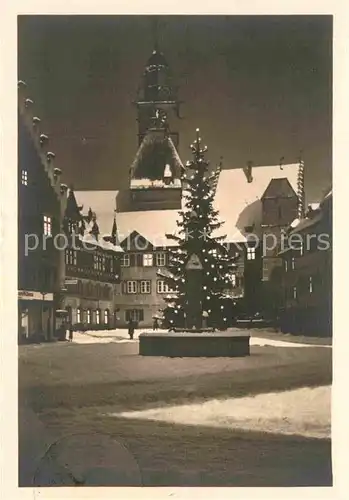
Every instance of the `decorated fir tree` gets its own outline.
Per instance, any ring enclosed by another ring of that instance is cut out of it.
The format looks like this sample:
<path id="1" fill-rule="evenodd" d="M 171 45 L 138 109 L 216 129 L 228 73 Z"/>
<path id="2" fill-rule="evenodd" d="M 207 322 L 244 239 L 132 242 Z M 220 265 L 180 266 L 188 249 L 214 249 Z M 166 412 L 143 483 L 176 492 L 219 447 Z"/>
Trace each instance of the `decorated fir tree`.
<path id="1" fill-rule="evenodd" d="M 234 258 L 229 253 L 229 249 L 223 243 L 225 236 L 215 236 L 215 232 L 224 224 L 218 217 L 219 213 L 213 206 L 215 192 L 214 188 L 216 173 L 209 174 L 209 164 L 205 158 L 206 146 L 202 147 L 198 128 L 197 138 L 191 146 L 193 160 L 187 162 L 187 170 L 182 180 L 185 184 L 183 209 L 179 212 L 178 231 L 174 234 L 165 236 L 175 242 L 170 248 L 167 269 L 158 272 L 158 276 L 162 277 L 167 285 L 170 292 L 165 298 L 166 306 L 163 311 L 166 326 L 175 328 L 192 327 L 186 320 L 188 307 L 188 274 L 186 270 L 189 259 L 197 259 L 200 270 L 200 299 L 201 313 L 205 323 L 209 326 L 224 328 L 228 322 L 226 315 L 228 296 L 227 292 L 232 286 L 232 277 L 236 267 Z"/>

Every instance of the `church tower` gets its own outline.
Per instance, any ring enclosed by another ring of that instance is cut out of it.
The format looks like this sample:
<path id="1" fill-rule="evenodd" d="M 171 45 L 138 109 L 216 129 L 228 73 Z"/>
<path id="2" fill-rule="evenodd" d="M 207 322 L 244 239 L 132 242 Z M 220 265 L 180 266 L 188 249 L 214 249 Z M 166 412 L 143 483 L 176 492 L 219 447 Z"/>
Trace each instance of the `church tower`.
<path id="1" fill-rule="evenodd" d="M 177 88 L 173 83 L 172 73 L 168 64 L 163 54 L 159 49 L 158 36 L 158 22 L 156 17 L 153 24 L 154 38 L 154 49 L 146 64 L 142 77 L 141 83 L 138 90 L 137 99 L 135 103 L 137 108 L 138 134 L 138 145 L 141 144 L 148 130 L 156 129 L 169 132 L 170 122 L 177 117 L 179 119 L 180 102 L 178 99 Z M 171 130 L 170 135 L 173 142 L 176 148 L 178 147 L 179 139 L 178 133 Z"/>
<path id="2" fill-rule="evenodd" d="M 156 22 L 155 27 L 155 43 L 153 52 L 147 62 L 135 104 L 137 108 L 138 134 L 138 149 L 129 171 L 129 210 L 152 210 L 181 209 L 182 183 L 181 179 L 184 169 L 177 150 L 179 139 L 178 133 L 173 131 L 172 123 L 179 114 L 180 103 L 177 96 L 177 88 L 173 85 L 170 69 L 164 56 L 158 48 Z"/>

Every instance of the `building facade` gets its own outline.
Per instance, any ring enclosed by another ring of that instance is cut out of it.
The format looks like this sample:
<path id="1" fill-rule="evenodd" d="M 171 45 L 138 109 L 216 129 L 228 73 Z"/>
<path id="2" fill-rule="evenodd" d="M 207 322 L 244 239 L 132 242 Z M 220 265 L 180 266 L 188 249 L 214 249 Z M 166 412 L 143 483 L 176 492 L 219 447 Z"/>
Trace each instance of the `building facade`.
<path id="1" fill-rule="evenodd" d="M 116 245 L 115 234 L 115 221 L 108 234 L 100 234 L 96 213 L 90 208 L 86 216 L 81 215 L 82 207 L 77 205 L 74 190 L 70 188 L 68 194 L 64 214 L 63 225 L 67 243 L 64 253 L 64 286 L 65 292 L 61 307 L 68 312 L 67 320 L 76 330 L 97 329 L 108 329 L 115 328 L 119 322 L 119 308 L 118 304 L 120 277 L 120 257 L 122 253 L 121 247 Z"/>
<path id="2" fill-rule="evenodd" d="M 285 332 L 319 336 L 332 336 L 332 192 L 331 190 L 316 209 L 310 208 L 304 219 L 297 219 L 292 225 L 285 241 L 285 247 L 279 252 L 283 260 L 282 275 L 282 300 L 280 311 L 281 330 Z"/>
<path id="3" fill-rule="evenodd" d="M 53 338 L 55 329 L 55 312 L 60 292 L 60 255 L 55 244 L 57 236 L 61 229 L 61 206 L 65 191 L 65 187 L 60 181 L 61 170 L 54 167 L 54 154 L 48 150 L 48 137 L 40 131 L 40 120 L 33 112 L 33 101 L 26 96 L 26 85 L 22 80 L 19 84 L 18 109 L 18 325 L 19 341 L 28 341 L 32 339 L 44 339 L 49 340 Z"/>

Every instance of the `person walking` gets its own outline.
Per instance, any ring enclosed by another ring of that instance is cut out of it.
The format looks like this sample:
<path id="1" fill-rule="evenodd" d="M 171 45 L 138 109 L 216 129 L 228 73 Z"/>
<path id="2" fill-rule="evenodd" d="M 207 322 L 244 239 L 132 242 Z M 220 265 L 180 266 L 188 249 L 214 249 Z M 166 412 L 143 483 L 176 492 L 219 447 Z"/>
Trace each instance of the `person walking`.
<path id="1" fill-rule="evenodd" d="M 158 330 L 159 326 L 158 318 L 156 317 L 155 316 L 153 323 L 153 329 L 154 331 Z"/>
<path id="2" fill-rule="evenodd" d="M 133 340 L 134 333 L 135 327 L 134 322 L 131 317 L 128 322 L 128 333 L 131 340 Z"/>
<path id="3" fill-rule="evenodd" d="M 72 342 L 73 340 L 73 326 L 70 322 L 69 329 L 69 342 Z"/>

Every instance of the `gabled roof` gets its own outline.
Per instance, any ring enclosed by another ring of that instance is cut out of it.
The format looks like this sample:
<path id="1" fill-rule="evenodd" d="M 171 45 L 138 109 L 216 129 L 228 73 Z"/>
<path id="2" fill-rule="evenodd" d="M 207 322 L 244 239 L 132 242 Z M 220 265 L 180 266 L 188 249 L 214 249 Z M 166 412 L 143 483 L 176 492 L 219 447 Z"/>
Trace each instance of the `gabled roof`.
<path id="1" fill-rule="evenodd" d="M 269 184 L 262 197 L 262 199 L 274 199 L 279 197 L 284 198 L 294 197 L 296 194 L 287 178 L 285 177 L 283 178 L 272 179 Z"/>
<path id="2" fill-rule="evenodd" d="M 154 130 L 148 131 L 139 147 L 134 160 L 131 166 L 131 177 L 135 179 L 144 179 L 159 180 L 163 179 L 166 165 L 170 167 L 173 177 L 179 179 L 181 176 L 183 165 L 180 159 L 177 151 L 171 138 L 162 131 Z"/>
<path id="3" fill-rule="evenodd" d="M 220 212 L 220 218 L 227 221 L 222 227 L 217 234 L 227 235 L 227 242 L 244 241 L 246 237 L 246 227 L 253 226 L 253 231 L 257 233 L 261 230 L 262 208 L 262 203 L 261 199 L 272 179 L 281 179 L 286 178 L 296 194 L 297 190 L 298 164 L 288 164 L 281 167 L 279 165 L 269 166 L 254 166 L 252 169 L 252 182 L 248 182 L 245 174 L 242 169 L 237 169 L 223 170 L 220 172 L 215 199 L 215 206 Z"/>
<path id="4" fill-rule="evenodd" d="M 81 207 L 78 206 L 73 189 L 69 189 L 68 193 L 66 206 L 65 213 L 65 217 L 75 221 L 80 221 L 82 217 L 80 212 L 81 208 Z"/>

